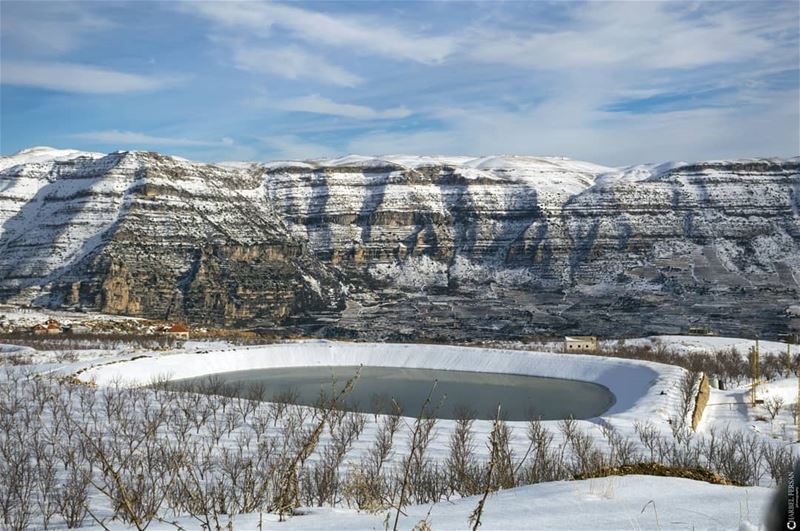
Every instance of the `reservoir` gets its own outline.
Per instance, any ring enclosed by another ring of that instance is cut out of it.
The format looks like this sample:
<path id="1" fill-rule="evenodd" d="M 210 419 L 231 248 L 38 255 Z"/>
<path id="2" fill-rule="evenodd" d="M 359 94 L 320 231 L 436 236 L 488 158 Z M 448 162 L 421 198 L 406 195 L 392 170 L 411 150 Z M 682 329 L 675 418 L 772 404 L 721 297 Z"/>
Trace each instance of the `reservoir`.
<path id="1" fill-rule="evenodd" d="M 397 403 L 405 416 L 416 418 L 430 393 L 429 408 L 433 416 L 443 419 L 456 419 L 467 409 L 473 418 L 492 420 L 500 403 L 503 419 L 511 421 L 525 421 L 535 417 L 544 420 L 562 419 L 571 416 L 577 419 L 592 418 L 603 414 L 615 403 L 615 397 L 606 387 L 590 382 L 522 375 L 408 368 L 364 366 L 349 393 L 341 397 L 342 409 L 367 413 L 391 413 Z M 172 381 L 171 388 L 190 389 L 207 393 L 254 398 L 266 401 L 287 401 L 301 405 L 314 406 L 324 397 L 338 396 L 348 381 L 354 378 L 360 368 L 353 366 L 307 366 L 301 367 L 259 369 L 219 373 L 208 376 Z"/>

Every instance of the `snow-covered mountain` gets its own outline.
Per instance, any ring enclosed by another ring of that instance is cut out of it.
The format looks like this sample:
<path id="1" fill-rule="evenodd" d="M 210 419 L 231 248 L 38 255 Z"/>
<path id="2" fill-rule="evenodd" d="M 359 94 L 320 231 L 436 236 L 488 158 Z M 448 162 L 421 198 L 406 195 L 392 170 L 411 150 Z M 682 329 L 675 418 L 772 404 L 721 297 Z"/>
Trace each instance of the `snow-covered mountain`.
<path id="1" fill-rule="evenodd" d="M 35 148 L 0 160 L 0 299 L 58 306 L 85 306 L 109 312 L 231 325 L 305 327 L 322 333 L 370 337 L 475 336 L 522 335 L 551 331 L 626 335 L 677 331 L 696 321 L 727 332 L 772 334 L 800 328 L 800 319 L 786 310 L 800 301 L 800 158 L 673 163 L 616 169 L 562 158 L 509 156 L 482 157 L 354 156 L 324 160 L 208 165 L 146 152 L 118 152 L 107 155 Z"/>
<path id="2" fill-rule="evenodd" d="M 258 173 L 205 165 L 143 152 L 117 152 L 104 156 L 82 155 L 65 160 L 27 162 L 7 167 L 0 175 L 0 297 L 6 300 L 55 306 L 99 308 L 106 312 L 227 324 L 246 322 L 275 322 L 299 310 L 338 308 L 343 304 L 340 284 L 305 248 L 304 243 L 292 237 L 278 214 L 265 200 L 262 178 Z"/>

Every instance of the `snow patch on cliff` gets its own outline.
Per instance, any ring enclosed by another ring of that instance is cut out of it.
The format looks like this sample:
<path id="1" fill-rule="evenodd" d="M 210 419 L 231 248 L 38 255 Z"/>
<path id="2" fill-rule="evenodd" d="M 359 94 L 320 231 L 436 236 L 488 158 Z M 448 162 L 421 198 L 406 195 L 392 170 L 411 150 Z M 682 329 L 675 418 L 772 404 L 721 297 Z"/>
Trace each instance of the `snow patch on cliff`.
<path id="1" fill-rule="evenodd" d="M 630 166 L 601 173 L 597 176 L 596 181 L 597 185 L 606 187 L 617 185 L 623 183 L 636 183 L 658 178 L 662 175 L 674 169 L 687 165 L 687 162 L 677 161 L 668 161 L 668 162 L 656 164 L 646 164 Z"/>
<path id="2" fill-rule="evenodd" d="M 515 287 L 521 287 L 533 281 L 534 277 L 528 269 L 522 268 L 506 268 L 484 263 L 478 263 L 463 256 L 457 256 L 450 269 L 450 274 L 463 283 L 481 283 L 483 284 L 494 283 L 504 286 Z"/>
<path id="3" fill-rule="evenodd" d="M 370 275 L 377 280 L 389 282 L 401 288 L 415 288 L 419 289 L 432 286 L 448 286 L 448 268 L 446 264 L 435 260 L 427 256 L 412 256 L 402 262 L 396 262 L 373 265 L 369 270 Z"/>
<path id="4" fill-rule="evenodd" d="M 68 149 L 60 149 L 44 146 L 38 146 L 22 150 L 10 156 L 0 156 L 0 171 L 16 166 L 24 164 L 53 162 L 58 161 L 66 161 L 81 157 L 86 157 L 94 159 L 104 157 L 105 154 Z"/>

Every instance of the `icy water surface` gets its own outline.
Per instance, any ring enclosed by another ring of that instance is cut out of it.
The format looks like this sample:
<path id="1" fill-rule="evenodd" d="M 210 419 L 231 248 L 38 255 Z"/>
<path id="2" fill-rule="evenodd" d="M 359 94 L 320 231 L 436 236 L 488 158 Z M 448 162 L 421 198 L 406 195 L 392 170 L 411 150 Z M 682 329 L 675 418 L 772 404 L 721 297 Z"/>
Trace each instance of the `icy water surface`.
<path id="1" fill-rule="evenodd" d="M 616 399 L 608 389 L 598 384 L 571 380 L 505 374 L 371 366 L 362 368 L 353 388 L 344 398 L 344 409 L 369 413 L 391 412 L 393 401 L 399 404 L 406 416 L 417 416 L 435 381 L 437 382 L 431 401 L 436 417 L 444 419 L 456 419 L 463 408 L 469 408 L 477 419 L 494 419 L 498 403 L 502 405 L 503 416 L 508 420 L 520 421 L 539 416 L 544 420 L 562 419 L 571 415 L 576 419 L 596 417 L 608 410 Z M 357 373 L 359 367 L 343 366 L 273 368 L 230 372 L 172 382 L 174 386 L 198 386 L 202 392 L 284 401 L 291 395 L 291 401 L 304 405 L 316 405 L 323 393 L 327 396 L 340 391 L 348 380 Z"/>

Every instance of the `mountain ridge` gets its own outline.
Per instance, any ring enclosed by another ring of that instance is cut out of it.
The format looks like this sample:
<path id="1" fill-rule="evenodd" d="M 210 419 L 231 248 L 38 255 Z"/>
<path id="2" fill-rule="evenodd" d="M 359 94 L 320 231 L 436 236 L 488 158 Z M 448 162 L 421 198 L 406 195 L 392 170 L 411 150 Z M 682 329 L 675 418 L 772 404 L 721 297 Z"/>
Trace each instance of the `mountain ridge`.
<path id="1" fill-rule="evenodd" d="M 558 157 L 489 156 L 483 157 L 350 156 L 324 160 L 224 165 L 198 163 L 145 151 L 124 151 L 107 154 L 39 148 L 0 158 L 0 300 L 58 307 L 86 307 L 109 312 L 227 326 L 285 330 L 311 334 L 370 338 L 519 336 L 559 332 L 611 334 L 678 331 L 695 322 L 724 330 L 746 319 L 754 331 L 776 334 L 800 328 L 799 320 L 786 310 L 800 298 L 800 158 L 667 163 L 614 168 Z"/>

